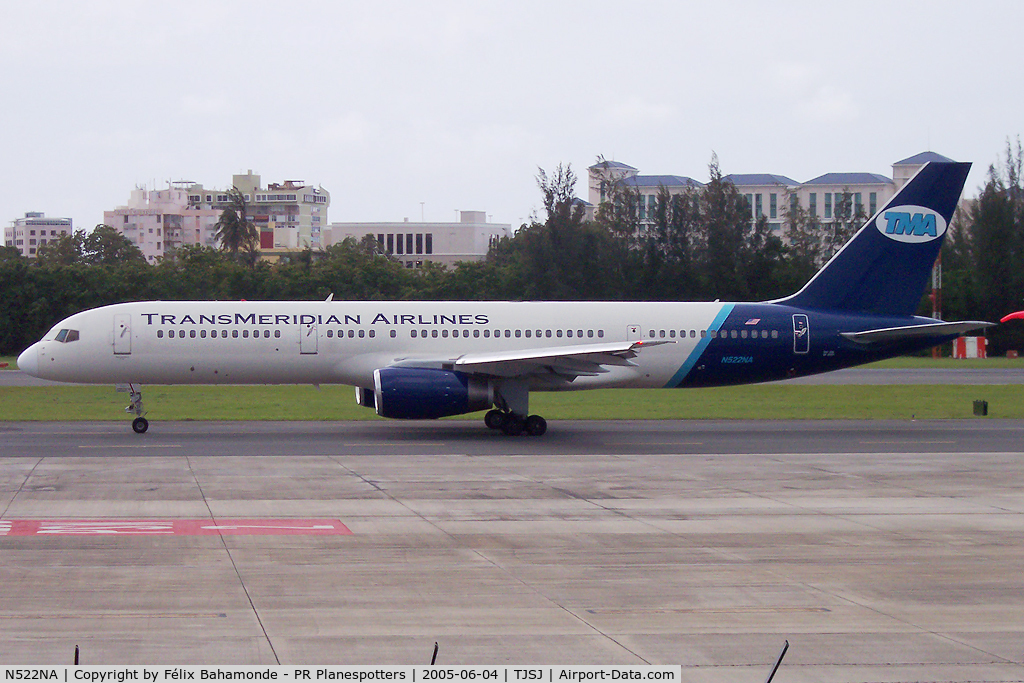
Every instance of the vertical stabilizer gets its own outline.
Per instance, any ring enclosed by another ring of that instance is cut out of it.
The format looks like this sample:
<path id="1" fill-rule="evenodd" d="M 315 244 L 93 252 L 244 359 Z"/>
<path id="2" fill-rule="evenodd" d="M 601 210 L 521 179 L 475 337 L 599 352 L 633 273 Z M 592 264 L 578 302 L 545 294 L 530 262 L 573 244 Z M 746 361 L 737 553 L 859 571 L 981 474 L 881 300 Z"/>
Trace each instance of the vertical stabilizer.
<path id="1" fill-rule="evenodd" d="M 799 292 L 778 302 L 802 308 L 908 316 L 916 312 L 968 174 L 971 164 L 954 162 L 929 162 L 879 211 L 867 222 Z"/>

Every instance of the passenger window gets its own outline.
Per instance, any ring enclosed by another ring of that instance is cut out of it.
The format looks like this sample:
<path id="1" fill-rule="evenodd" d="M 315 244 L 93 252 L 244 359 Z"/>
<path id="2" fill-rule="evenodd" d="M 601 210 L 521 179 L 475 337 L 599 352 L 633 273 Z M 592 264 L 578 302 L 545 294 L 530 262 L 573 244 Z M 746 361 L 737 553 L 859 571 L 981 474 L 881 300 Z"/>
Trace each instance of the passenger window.
<path id="1" fill-rule="evenodd" d="M 694 330 L 690 330 L 689 336 L 694 339 L 696 335 L 696 331 Z M 703 333 L 701 336 L 703 337 Z"/>
<path id="2" fill-rule="evenodd" d="M 526 330 L 525 331 L 525 336 L 528 338 L 532 337 L 531 336 L 532 331 L 528 329 Z"/>
<path id="3" fill-rule="evenodd" d="M 748 333 L 747 330 L 742 330 L 740 334 L 741 338 L 745 339 L 748 337 Z"/>
<path id="4" fill-rule="evenodd" d="M 333 330 L 328 329 L 326 334 L 327 338 L 333 338 Z"/>
<path id="5" fill-rule="evenodd" d="M 437 338 L 438 336 L 438 330 L 435 329 L 431 331 L 431 335 L 433 338 Z"/>
<path id="6" fill-rule="evenodd" d="M 566 332 L 566 336 L 570 338 L 573 337 L 573 331 L 571 330 L 567 330 Z"/>
<path id="7" fill-rule="evenodd" d="M 664 338 L 666 337 L 666 333 L 665 330 L 660 330 L 659 332 L 659 336 L 660 338 Z"/>
<path id="8" fill-rule="evenodd" d="M 206 330 L 201 330 L 200 333 L 200 337 L 204 339 L 207 337 L 207 333 Z"/>
<path id="9" fill-rule="evenodd" d="M 545 337 L 550 338 L 552 335 L 552 331 L 550 330 L 546 330 L 545 333 Z"/>
<path id="10" fill-rule="evenodd" d="M 397 337 L 397 331 L 395 330 L 391 330 L 390 333 L 390 337 L 393 338 Z"/>
<path id="11" fill-rule="evenodd" d="M 417 332 L 414 328 L 412 331 L 411 329 L 411 337 L 413 338 L 417 338 Z"/>
<path id="12" fill-rule="evenodd" d="M 249 330 L 245 329 L 247 330 L 243 330 L 242 333 L 243 338 L 249 338 Z"/>
<path id="13" fill-rule="evenodd" d="M 228 331 L 226 330 L 222 330 L 221 333 L 221 338 L 227 338 L 228 336 Z"/>
<path id="14" fill-rule="evenodd" d="M 581 330 L 577 330 L 577 337 L 582 338 L 583 336 L 583 331 Z"/>
<path id="15" fill-rule="evenodd" d="M 511 331 L 508 329 L 504 330 L 505 334 L 504 336 L 507 338 L 511 337 Z"/>
<path id="16" fill-rule="evenodd" d="M 233 330 L 232 333 L 232 337 L 234 338 L 238 338 L 239 334 L 239 331 L 237 330 Z"/>
<path id="17" fill-rule="evenodd" d="M 483 335 L 485 338 L 489 338 L 490 336 L 490 330 L 486 329 L 483 331 Z"/>
<path id="18" fill-rule="evenodd" d="M 773 339 L 777 339 L 779 337 L 779 333 L 778 330 L 772 330 L 771 335 L 771 336 Z"/>
<path id="19" fill-rule="evenodd" d="M 562 330 L 556 330 L 556 337 L 561 338 L 562 336 Z"/>
<path id="20" fill-rule="evenodd" d="M 162 330 L 158 330 L 157 333 L 157 338 L 163 338 L 164 334 Z"/>
<path id="21" fill-rule="evenodd" d="M 515 329 L 515 337 L 517 338 L 521 337 L 521 330 L 517 329 L 516 331 Z"/>
<path id="22" fill-rule="evenodd" d="M 592 330 L 588 330 L 587 335 L 588 338 L 593 338 L 594 336 L 594 331 Z"/>
<path id="23" fill-rule="evenodd" d="M 479 329 L 475 329 L 474 328 L 473 333 L 474 338 L 479 338 L 480 336 L 480 331 Z"/>
<path id="24" fill-rule="evenodd" d="M 603 338 L 604 336 L 604 332 L 603 330 L 599 330 L 597 331 L 597 335 L 599 338 Z"/>
<path id="25" fill-rule="evenodd" d="M 369 337 L 374 339 L 375 335 L 375 330 L 370 329 L 372 330 L 369 331 Z M 393 330 L 391 336 L 394 337 L 396 336 L 396 332 L 394 331 Z"/>
<path id="26" fill-rule="evenodd" d="M 675 338 L 676 334 L 676 331 L 674 330 L 670 330 L 669 333 L 670 338 Z"/>
<path id="27" fill-rule="evenodd" d="M 364 338 L 365 336 L 365 330 L 361 329 L 358 332 L 358 337 L 360 338 Z"/>
<path id="28" fill-rule="evenodd" d="M 274 333 L 274 337 L 276 338 L 280 338 L 281 336 L 281 331 L 279 330 L 275 330 Z"/>
<path id="29" fill-rule="evenodd" d="M 732 330 L 730 333 L 730 335 L 732 339 L 736 339 L 738 336 L 738 335 L 736 330 Z"/>
<path id="30" fill-rule="evenodd" d="M 189 334 L 190 338 L 196 338 L 196 331 L 194 330 L 190 330 Z"/>
<path id="31" fill-rule="evenodd" d="M 270 336 L 270 330 L 264 330 L 263 336 L 265 337 L 263 338 L 269 338 Z"/>

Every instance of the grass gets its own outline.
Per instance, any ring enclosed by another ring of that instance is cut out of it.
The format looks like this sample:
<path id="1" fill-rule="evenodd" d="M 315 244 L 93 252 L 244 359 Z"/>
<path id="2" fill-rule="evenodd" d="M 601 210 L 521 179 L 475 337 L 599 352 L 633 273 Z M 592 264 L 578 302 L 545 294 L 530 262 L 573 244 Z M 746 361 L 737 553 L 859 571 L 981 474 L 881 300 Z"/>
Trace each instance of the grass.
<path id="1" fill-rule="evenodd" d="M 957 419 L 973 417 L 973 401 L 987 400 L 990 417 L 1024 419 L 1024 385 L 888 385 L 876 386 L 767 384 L 738 387 L 680 390 L 599 390 L 583 392 L 531 393 L 531 411 L 550 419 Z M 378 419 L 373 410 L 357 406 L 350 386 L 281 386 L 148 386 L 142 391 L 150 420 L 345 420 Z M 122 409 L 128 403 L 126 394 L 116 394 L 111 386 L 0 387 L 0 421 L 60 420 L 64 421 L 129 419 Z"/>

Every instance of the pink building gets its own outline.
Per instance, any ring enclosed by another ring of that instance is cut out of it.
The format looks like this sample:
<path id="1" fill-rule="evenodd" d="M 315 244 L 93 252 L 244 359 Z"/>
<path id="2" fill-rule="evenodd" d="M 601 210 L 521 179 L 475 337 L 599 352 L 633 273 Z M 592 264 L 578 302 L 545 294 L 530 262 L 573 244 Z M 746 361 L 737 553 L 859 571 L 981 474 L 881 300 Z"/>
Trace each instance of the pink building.
<path id="1" fill-rule="evenodd" d="M 168 189 L 147 192 L 143 187 L 132 191 L 127 205 L 104 213 L 104 223 L 116 229 L 138 247 L 142 251 L 148 262 L 152 263 L 177 248 L 187 244 L 198 244 L 216 248 L 218 244 L 215 236 L 220 210 L 209 208 L 191 208 L 187 188 L 173 182 Z"/>

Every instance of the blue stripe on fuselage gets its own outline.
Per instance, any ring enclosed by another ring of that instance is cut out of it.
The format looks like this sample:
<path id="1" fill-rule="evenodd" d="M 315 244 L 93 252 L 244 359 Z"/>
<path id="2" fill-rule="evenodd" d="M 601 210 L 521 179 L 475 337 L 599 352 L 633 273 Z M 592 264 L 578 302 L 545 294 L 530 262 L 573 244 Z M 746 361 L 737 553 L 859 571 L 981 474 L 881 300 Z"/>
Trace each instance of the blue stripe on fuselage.
<path id="1" fill-rule="evenodd" d="M 710 331 L 718 331 L 724 323 L 735 306 L 734 304 L 724 304 L 712 322 L 708 329 L 708 333 L 702 338 L 699 341 L 680 368 L 666 384 L 664 388 L 674 388 L 679 386 L 697 362 L 711 341 L 711 336 Z"/>

